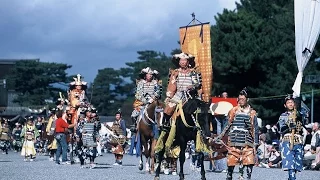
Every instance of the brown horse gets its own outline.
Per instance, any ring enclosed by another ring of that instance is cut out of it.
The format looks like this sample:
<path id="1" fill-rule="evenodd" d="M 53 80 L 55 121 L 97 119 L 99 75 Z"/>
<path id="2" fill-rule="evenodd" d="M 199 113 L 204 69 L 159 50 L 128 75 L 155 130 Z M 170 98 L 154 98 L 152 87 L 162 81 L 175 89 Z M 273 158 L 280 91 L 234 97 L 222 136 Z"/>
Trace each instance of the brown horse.
<path id="1" fill-rule="evenodd" d="M 141 109 L 141 115 L 139 115 L 138 120 L 138 132 L 140 136 L 141 140 L 141 148 L 140 146 L 141 152 L 139 166 L 139 170 L 143 170 L 143 161 L 142 154 L 144 154 L 146 158 L 146 171 L 150 172 L 154 172 L 154 149 L 156 144 L 156 140 L 155 133 L 159 133 L 158 128 L 161 124 L 161 120 L 163 116 L 163 112 L 162 111 L 163 107 L 163 103 L 156 99 L 153 103 L 146 105 L 145 109 Z M 148 161 L 150 161 L 151 167 L 148 162 Z"/>

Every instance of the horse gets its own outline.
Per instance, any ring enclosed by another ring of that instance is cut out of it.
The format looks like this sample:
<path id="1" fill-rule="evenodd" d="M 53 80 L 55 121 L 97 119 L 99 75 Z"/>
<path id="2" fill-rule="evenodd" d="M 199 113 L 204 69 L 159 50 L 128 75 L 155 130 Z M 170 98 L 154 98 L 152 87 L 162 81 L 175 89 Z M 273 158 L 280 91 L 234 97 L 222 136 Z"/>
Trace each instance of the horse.
<path id="1" fill-rule="evenodd" d="M 138 118 L 139 122 L 138 123 L 138 129 L 137 134 L 139 134 L 141 141 L 140 152 L 142 152 L 140 155 L 139 170 L 143 170 L 143 155 L 142 157 L 143 153 L 146 159 L 146 171 L 148 171 L 151 173 L 155 172 L 154 171 L 154 148 L 156 144 L 155 130 L 156 131 L 158 131 L 157 124 L 159 128 L 160 123 L 161 125 L 161 120 L 163 116 L 162 107 L 163 109 L 163 103 L 158 100 L 154 100 L 151 104 L 146 105 L 145 109 L 142 109 L 140 114 Z M 149 159 L 152 162 L 148 163 Z"/>
<path id="2" fill-rule="evenodd" d="M 209 108 L 209 104 L 196 98 L 192 98 L 187 101 L 182 108 L 184 116 L 185 122 L 183 122 L 182 116 L 178 116 L 176 120 L 176 129 L 175 140 L 173 143 L 173 147 L 180 146 L 179 160 L 180 164 L 180 170 L 179 174 L 180 180 L 184 180 L 184 173 L 183 169 L 185 160 L 185 151 L 187 147 L 187 142 L 193 140 L 197 143 L 197 132 L 199 127 L 196 124 L 196 119 L 194 113 L 199 107 L 201 111 L 198 115 L 198 122 L 200 126 L 201 130 L 202 137 L 205 139 L 211 135 L 209 128 L 209 116 L 208 112 Z M 156 163 L 157 165 L 156 170 L 156 174 L 154 179 L 157 180 L 161 178 L 159 176 L 160 172 L 161 163 L 164 154 L 165 148 L 162 148 L 156 155 Z M 199 152 L 199 158 L 201 166 L 201 180 L 205 180 L 204 160 L 204 156 L 203 152 Z"/>

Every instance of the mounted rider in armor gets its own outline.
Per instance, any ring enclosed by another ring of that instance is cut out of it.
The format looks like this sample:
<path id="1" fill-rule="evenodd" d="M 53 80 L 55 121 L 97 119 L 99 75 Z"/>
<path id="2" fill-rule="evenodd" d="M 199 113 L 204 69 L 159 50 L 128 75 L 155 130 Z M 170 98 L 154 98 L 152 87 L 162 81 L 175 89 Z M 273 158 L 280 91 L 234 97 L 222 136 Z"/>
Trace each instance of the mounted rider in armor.
<path id="1" fill-rule="evenodd" d="M 158 79 L 158 71 L 154 70 L 153 70 L 149 67 L 142 69 L 140 75 L 139 73 L 140 80 L 137 80 L 137 84 L 136 93 L 135 95 L 136 99 L 134 103 L 133 102 L 133 107 L 134 109 L 131 116 L 133 124 L 134 124 L 132 128 L 131 129 L 132 133 L 137 131 L 137 125 L 138 117 L 141 112 L 142 108 L 143 110 L 147 104 L 151 104 L 154 101 L 161 98 L 162 88 L 161 80 L 160 82 Z"/>
<path id="2" fill-rule="evenodd" d="M 189 54 L 182 52 L 182 53 L 174 55 L 172 61 L 177 68 L 173 70 L 170 70 L 169 75 L 169 80 L 166 94 L 166 98 L 165 102 L 166 106 L 164 110 L 164 128 L 167 130 L 170 125 L 170 119 L 177 105 L 181 101 L 183 105 L 192 95 L 196 94 L 199 99 L 201 99 L 201 85 L 202 81 L 200 72 L 195 69 L 195 57 Z"/>

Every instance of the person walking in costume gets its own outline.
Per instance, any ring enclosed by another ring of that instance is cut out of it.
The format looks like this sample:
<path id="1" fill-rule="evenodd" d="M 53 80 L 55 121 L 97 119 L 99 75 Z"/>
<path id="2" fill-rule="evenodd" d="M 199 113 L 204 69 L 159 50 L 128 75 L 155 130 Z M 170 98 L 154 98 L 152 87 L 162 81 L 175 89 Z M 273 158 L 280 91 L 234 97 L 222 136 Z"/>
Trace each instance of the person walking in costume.
<path id="1" fill-rule="evenodd" d="M 13 148 L 14 148 L 15 152 L 19 152 L 21 150 L 22 146 L 21 132 L 22 132 L 21 124 L 17 122 L 16 124 L 15 122 L 16 127 L 12 130 Z"/>
<path id="2" fill-rule="evenodd" d="M 97 155 L 97 143 L 99 136 L 99 128 L 100 122 L 95 119 L 92 118 L 88 115 L 91 115 L 91 110 L 87 109 L 85 113 L 87 116 L 83 122 L 81 122 L 81 126 L 79 126 L 78 133 L 80 142 L 78 144 L 78 156 L 80 160 L 81 166 L 81 168 L 84 167 L 84 160 L 88 158 L 90 162 L 90 168 L 94 168 L 95 166 L 94 161 Z"/>
<path id="3" fill-rule="evenodd" d="M 49 138 L 48 137 L 49 141 L 48 149 L 50 153 L 49 161 L 54 161 L 54 154 L 56 153 L 57 149 L 57 142 L 55 138 L 54 137 L 55 128 L 56 124 L 57 117 L 56 116 L 56 108 L 52 108 L 50 111 L 50 115 L 47 126 L 46 127 L 46 132 Z"/>
<path id="4" fill-rule="evenodd" d="M 115 121 L 114 121 L 112 126 L 110 127 L 107 126 L 107 128 L 111 130 L 113 134 L 113 135 L 110 136 L 110 140 L 111 139 L 109 143 L 112 145 L 112 152 L 115 156 L 115 161 L 114 165 L 122 165 L 122 161 L 124 153 L 124 147 L 126 140 L 127 133 L 126 130 L 125 120 L 122 119 L 122 115 L 120 111 L 121 110 L 118 110 L 115 115 Z"/>
<path id="5" fill-rule="evenodd" d="M 133 126 L 131 129 L 132 132 L 136 132 L 137 127 L 137 118 L 139 115 L 141 110 L 144 109 L 147 104 L 150 104 L 161 97 L 162 89 L 162 85 L 160 84 L 159 83 L 157 75 L 158 75 L 158 71 L 154 70 L 153 70 L 149 67 L 142 69 L 140 74 L 139 75 L 140 79 L 137 82 L 136 92 L 135 96 L 136 100 L 134 101 L 133 106 L 134 109 L 131 116 L 133 124 Z"/>
<path id="6" fill-rule="evenodd" d="M 8 154 L 8 150 L 10 146 L 10 141 L 9 143 L 10 137 L 9 127 L 7 119 L 3 119 L 5 120 L 0 124 L 1 127 L 0 132 L 0 149 L 2 149 L 3 153 L 4 154 Z"/>
<path id="7" fill-rule="evenodd" d="M 282 113 L 278 121 L 282 138 L 281 146 L 282 164 L 282 169 L 288 172 L 289 180 L 296 180 L 296 173 L 301 171 L 303 167 L 303 155 L 304 157 L 303 142 L 302 129 L 304 126 L 300 116 L 301 104 L 301 99 L 299 98 L 294 99 L 292 95 L 288 95 L 285 99 L 284 104 L 285 109 L 286 107 L 286 112 Z"/>
<path id="8" fill-rule="evenodd" d="M 29 158 L 31 162 L 32 161 L 35 159 L 36 155 L 36 151 L 34 145 L 36 143 L 37 139 L 40 135 L 38 131 L 33 122 L 33 116 L 31 116 L 27 118 L 27 122 L 25 126 L 23 128 L 21 133 L 21 137 L 24 138 L 24 141 L 21 153 L 21 156 L 23 156 L 26 158 L 23 160 L 27 161 Z"/>
<path id="9" fill-rule="evenodd" d="M 240 174 L 239 179 L 244 179 L 243 175 L 245 165 L 247 168 L 247 179 L 251 179 L 252 172 L 255 161 L 255 149 L 259 142 L 259 129 L 257 120 L 256 111 L 252 109 L 248 102 L 248 96 L 246 88 L 239 93 L 238 100 L 238 105 L 232 109 L 230 111 L 228 115 L 228 123 L 221 134 L 218 136 L 217 140 L 220 141 L 223 136 L 227 133 L 229 136 L 227 163 L 228 168 L 227 171 L 227 180 L 232 180 L 232 177 L 235 166 L 239 164 L 240 166 L 239 170 Z"/>

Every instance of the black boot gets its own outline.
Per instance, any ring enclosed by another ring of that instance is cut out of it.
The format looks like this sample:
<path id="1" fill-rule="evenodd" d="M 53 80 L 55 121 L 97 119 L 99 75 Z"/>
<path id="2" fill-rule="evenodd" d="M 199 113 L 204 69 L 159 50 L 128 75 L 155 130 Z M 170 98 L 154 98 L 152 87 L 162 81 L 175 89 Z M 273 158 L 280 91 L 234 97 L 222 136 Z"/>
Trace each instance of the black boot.
<path id="1" fill-rule="evenodd" d="M 168 132 L 170 129 L 170 121 L 171 115 L 169 115 L 165 113 L 164 114 L 164 119 L 163 124 L 161 129 L 166 132 Z"/>
<path id="2" fill-rule="evenodd" d="M 234 166 L 228 166 L 228 171 L 227 169 L 228 173 L 227 171 L 227 176 L 226 180 L 232 180 L 232 176 L 234 168 Z"/>

